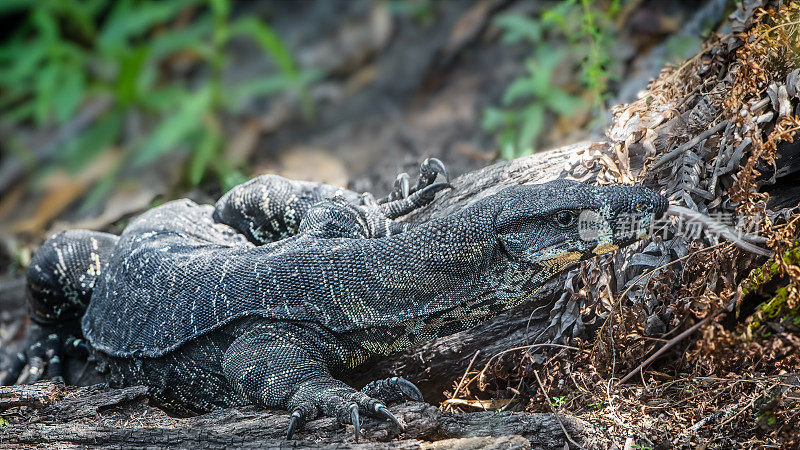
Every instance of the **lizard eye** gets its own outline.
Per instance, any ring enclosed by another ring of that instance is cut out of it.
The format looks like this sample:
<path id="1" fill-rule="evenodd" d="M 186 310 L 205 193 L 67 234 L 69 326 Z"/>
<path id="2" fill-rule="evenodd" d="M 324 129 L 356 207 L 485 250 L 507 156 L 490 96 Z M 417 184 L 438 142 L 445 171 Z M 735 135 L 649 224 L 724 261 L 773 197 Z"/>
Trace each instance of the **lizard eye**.
<path id="1" fill-rule="evenodd" d="M 576 222 L 577 216 L 573 211 L 566 210 L 562 210 L 555 213 L 553 217 L 556 226 L 560 228 L 567 228 L 571 226 Z"/>

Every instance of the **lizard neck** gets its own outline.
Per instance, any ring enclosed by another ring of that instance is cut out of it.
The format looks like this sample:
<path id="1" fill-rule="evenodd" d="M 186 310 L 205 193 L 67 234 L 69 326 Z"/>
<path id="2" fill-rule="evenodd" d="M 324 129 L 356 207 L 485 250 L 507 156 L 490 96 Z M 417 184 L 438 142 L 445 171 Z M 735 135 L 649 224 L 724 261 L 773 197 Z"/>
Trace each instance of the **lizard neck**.
<path id="1" fill-rule="evenodd" d="M 552 275 L 549 270 L 537 265 L 519 263 L 496 255 L 483 278 L 483 282 L 464 300 L 452 308 L 438 312 L 422 319 L 423 324 L 412 327 L 417 330 L 407 339 L 411 345 L 432 339 L 447 336 L 475 326 L 503 312 L 518 306 L 530 300 Z"/>

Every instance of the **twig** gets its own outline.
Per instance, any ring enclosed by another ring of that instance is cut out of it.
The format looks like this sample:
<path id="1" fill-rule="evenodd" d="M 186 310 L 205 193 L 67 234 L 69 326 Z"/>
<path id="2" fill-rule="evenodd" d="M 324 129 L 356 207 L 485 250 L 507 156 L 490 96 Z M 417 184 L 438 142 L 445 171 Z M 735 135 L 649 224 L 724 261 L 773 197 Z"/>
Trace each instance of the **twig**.
<path id="1" fill-rule="evenodd" d="M 730 127 L 729 123 L 725 128 L 725 130 L 722 135 L 718 148 L 718 152 L 713 171 L 711 180 L 708 188 L 708 192 L 714 195 L 718 179 L 718 174 L 719 166 L 721 162 L 723 150 L 725 149 L 727 142 L 727 138 Z"/>
<path id="2" fill-rule="evenodd" d="M 772 256 L 772 252 L 752 244 L 755 243 L 766 243 L 766 238 L 759 236 L 742 233 L 703 214 L 698 212 L 681 206 L 671 205 L 664 215 L 678 217 L 699 224 L 707 231 L 717 233 L 722 237 L 742 249 L 759 255 L 768 257 Z"/>
<path id="3" fill-rule="evenodd" d="M 688 432 L 693 433 L 697 431 L 704 426 L 709 422 L 716 419 L 718 417 L 723 416 L 729 414 L 731 410 L 739 408 L 743 403 L 730 405 L 703 418 L 687 429 Z"/>
<path id="4" fill-rule="evenodd" d="M 707 317 L 683 332 L 669 341 L 659 350 L 620 380 L 619 384 L 624 383 L 638 372 L 643 369 L 676 344 L 691 334 L 705 324 L 711 316 L 707 316 Z"/>
<path id="5" fill-rule="evenodd" d="M 573 350 L 580 350 L 579 348 L 560 344 L 546 343 L 542 343 L 538 344 L 534 344 L 516 347 L 504 350 L 492 356 L 487 362 L 481 371 L 470 379 L 464 386 L 464 387 L 468 386 L 488 370 L 490 363 L 497 357 L 509 352 L 514 351 L 538 347 L 555 347 L 568 349 Z"/>
<path id="6" fill-rule="evenodd" d="M 514 394 L 508 403 L 507 403 L 499 409 L 496 411 L 501 412 L 502 412 L 508 408 L 514 401 L 520 393 L 520 390 L 524 380 L 524 377 L 521 377 L 517 387 L 515 390 Z"/>
<path id="7" fill-rule="evenodd" d="M 569 434 L 566 429 L 561 419 L 558 415 L 555 409 L 550 401 L 550 398 L 539 377 L 538 371 L 533 371 L 538 384 L 552 413 L 556 419 L 560 426 L 567 440 L 572 444 L 577 447 L 582 449 L 583 447 L 574 441 Z"/>
<path id="8" fill-rule="evenodd" d="M 757 36 L 752 43 L 753 44 L 754 44 L 773 31 L 779 28 L 796 25 L 800 24 L 800 21 L 791 21 L 793 22 L 784 23 L 776 25 L 770 28 Z"/>
<path id="9" fill-rule="evenodd" d="M 559 344 L 547 343 L 541 343 L 539 344 L 533 344 L 522 346 L 512 348 L 504 350 L 494 355 L 488 360 L 483 369 L 479 373 L 476 377 L 477 377 L 484 373 L 488 368 L 490 364 L 495 358 L 512 351 L 522 350 L 531 348 L 540 347 L 555 347 L 568 349 L 573 350 L 581 350 L 576 347 Z M 476 378 L 474 376 L 473 380 Z"/>
<path id="10" fill-rule="evenodd" d="M 694 137 L 684 144 L 669 152 L 663 156 L 654 165 L 649 168 L 651 172 L 656 170 L 667 163 L 675 159 L 689 149 L 695 146 L 702 141 L 723 128 L 728 125 L 728 120 L 723 120 L 723 121 Z"/>
<path id="11" fill-rule="evenodd" d="M 456 398 L 466 378 L 476 359 L 480 352 L 480 350 L 476 350 L 475 354 L 474 354 L 469 363 L 453 394 L 450 398 L 452 399 Z"/>
<path id="12" fill-rule="evenodd" d="M 746 411 L 751 407 L 752 407 L 755 401 L 763 397 L 763 394 L 759 394 L 754 396 L 748 403 L 745 407 L 739 409 L 734 415 L 730 417 L 719 425 L 719 428 L 721 428 L 729 423 L 738 416 L 742 413 Z M 779 384 L 774 384 L 767 389 L 762 391 L 762 393 L 773 389 Z"/>

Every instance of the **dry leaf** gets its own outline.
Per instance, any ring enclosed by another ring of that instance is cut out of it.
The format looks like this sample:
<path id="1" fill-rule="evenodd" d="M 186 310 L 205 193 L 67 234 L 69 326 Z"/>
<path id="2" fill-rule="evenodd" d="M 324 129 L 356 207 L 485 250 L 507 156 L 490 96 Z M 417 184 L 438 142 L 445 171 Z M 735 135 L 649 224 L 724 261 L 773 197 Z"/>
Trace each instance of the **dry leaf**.
<path id="1" fill-rule="evenodd" d="M 348 172 L 342 161 L 333 155 L 328 150 L 310 147 L 295 147 L 280 151 L 277 164 L 271 164 L 259 169 L 257 173 L 274 173 L 292 179 L 322 182 L 342 187 L 346 187 L 349 181 Z"/>
<path id="2" fill-rule="evenodd" d="M 70 175 L 63 171 L 55 173 L 47 179 L 46 191 L 31 217 L 17 221 L 11 227 L 11 232 L 31 234 L 43 231 L 47 225 L 71 204 L 83 195 L 89 186 L 112 170 L 121 155 L 118 150 L 103 151 L 100 156 L 76 176 Z"/>
<path id="3" fill-rule="evenodd" d="M 491 411 L 497 411 L 504 408 L 511 403 L 512 399 L 493 399 L 489 400 L 473 399 L 447 399 L 442 403 L 442 407 L 465 406 Z"/>

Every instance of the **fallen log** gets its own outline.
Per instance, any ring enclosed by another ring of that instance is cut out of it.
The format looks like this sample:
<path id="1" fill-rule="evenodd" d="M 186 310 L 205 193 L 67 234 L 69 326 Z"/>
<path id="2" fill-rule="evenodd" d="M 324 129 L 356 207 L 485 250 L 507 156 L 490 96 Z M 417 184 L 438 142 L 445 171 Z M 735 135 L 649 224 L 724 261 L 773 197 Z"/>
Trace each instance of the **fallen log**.
<path id="1" fill-rule="evenodd" d="M 428 404 L 411 402 L 393 407 L 393 411 L 406 427 L 403 433 L 387 421 L 366 419 L 362 428 L 363 443 L 355 445 L 351 427 L 344 427 L 333 418 L 319 419 L 306 424 L 301 440 L 285 441 L 284 436 L 290 417 L 286 411 L 266 411 L 256 407 L 231 408 L 191 418 L 173 418 L 147 403 L 146 388 L 136 387 L 118 389 L 66 386 L 44 381 L 32 386 L 0 387 L 0 410 L 5 416 L 22 414 L 29 419 L 16 423 L 0 424 L 0 446 L 61 447 L 68 446 L 163 447 L 195 449 L 238 448 L 297 448 L 313 444 L 314 448 L 404 449 L 425 448 L 428 441 L 436 441 L 436 449 L 463 448 L 529 448 L 564 449 L 564 439 L 559 420 L 568 432 L 583 445 L 588 443 L 582 436 L 589 426 L 583 421 L 565 416 L 537 413 L 481 413 L 459 414 L 446 413 Z M 20 398 L 20 391 L 26 395 L 25 401 L 6 402 L 11 398 Z"/>

